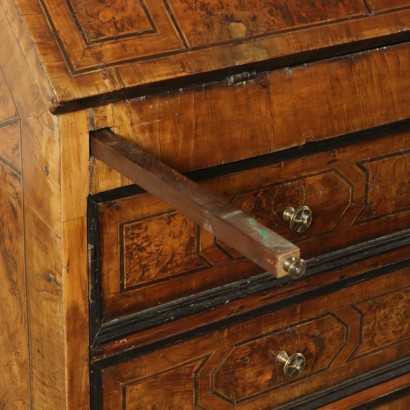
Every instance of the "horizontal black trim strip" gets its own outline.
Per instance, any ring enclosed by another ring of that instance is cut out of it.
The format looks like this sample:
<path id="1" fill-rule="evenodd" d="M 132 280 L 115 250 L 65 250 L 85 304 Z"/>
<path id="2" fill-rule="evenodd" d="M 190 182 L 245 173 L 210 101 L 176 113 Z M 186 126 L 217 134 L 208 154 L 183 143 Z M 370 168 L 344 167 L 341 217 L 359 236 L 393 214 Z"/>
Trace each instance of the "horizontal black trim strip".
<path id="1" fill-rule="evenodd" d="M 314 410 L 331 403 L 384 383 L 406 374 L 410 373 L 410 359 L 406 359 L 393 363 L 344 382 L 335 386 L 302 398 L 275 409 L 279 410 Z M 360 406 L 350 410 L 361 410 L 370 409 L 374 407 Z"/>
<path id="2" fill-rule="evenodd" d="M 104 105 L 126 99 L 131 99 L 149 95 L 156 95 L 189 87 L 197 86 L 207 83 L 224 80 L 228 76 L 238 74 L 245 71 L 251 71 L 260 72 L 322 60 L 337 57 L 341 57 L 350 54 L 379 48 L 383 47 L 396 45 L 410 41 L 410 31 L 406 30 L 375 38 L 358 41 L 340 45 L 333 46 L 301 52 L 285 56 L 274 58 L 260 62 L 232 67 L 196 74 L 135 86 L 80 99 L 65 101 L 59 101 L 50 107 L 50 111 L 54 114 L 61 114 L 74 111 L 82 110 L 93 106 Z"/>
<path id="3" fill-rule="evenodd" d="M 309 269 L 308 274 L 315 274 L 344 267 L 352 263 L 382 254 L 397 249 L 410 245 L 410 229 L 388 235 L 345 248 L 328 253 L 308 260 Z"/>
<path id="4" fill-rule="evenodd" d="M 251 311 L 232 316 L 213 323 L 207 324 L 144 346 L 134 348 L 110 357 L 99 360 L 94 364 L 100 367 L 106 367 L 180 342 L 200 335 L 231 326 L 237 323 L 249 320 L 258 316 L 274 312 L 338 290 L 405 268 L 410 267 L 410 259 L 406 259 L 365 272 L 359 275 L 341 280 L 337 282 L 311 289 L 309 291 L 282 299 L 268 305 L 257 308 Z M 156 309 L 150 309 L 149 313 L 145 311 L 142 315 L 136 315 L 133 322 L 118 327 L 112 326 L 97 336 L 98 343 L 112 341 L 127 336 L 140 330 L 158 326 L 157 319 L 160 315 Z M 259 283 L 243 281 L 238 282 L 234 285 L 238 286 L 236 299 L 257 294 L 262 294 L 273 288 L 284 286 L 288 280 L 274 280 L 266 274 L 258 277 Z M 217 294 L 219 305 L 233 300 L 233 291 L 227 285 L 224 290 L 230 289 L 230 292 L 226 292 L 223 297 Z M 177 305 L 168 312 L 167 322 L 172 321 L 178 318 Z M 205 295 L 205 300 L 202 301 L 202 306 L 207 309 L 213 308 L 213 304 L 209 302 L 209 295 Z M 91 350 L 91 354 L 98 353 L 98 346 L 94 346 Z M 181 316 L 187 316 L 186 312 L 182 312 Z M 198 295 L 198 299 L 202 296 Z"/>
<path id="5" fill-rule="evenodd" d="M 268 273 L 264 273 L 251 278 L 238 281 L 224 286 L 175 301 L 106 323 L 102 324 L 100 330 L 95 333 L 95 345 L 107 343 L 134 333 L 151 328 L 195 314 L 224 305 L 228 301 L 233 301 L 262 294 L 270 290 L 292 283 L 290 278 L 277 279 Z M 307 261 L 307 271 L 305 276 L 310 276 L 337 269 L 359 261 L 410 245 L 410 229 L 384 237 L 369 241 L 311 259 Z M 354 283 L 361 281 L 361 274 L 354 278 Z M 340 281 L 339 289 L 344 286 Z M 99 308 L 99 302 L 95 307 Z"/>
<path id="6" fill-rule="evenodd" d="M 410 386 L 394 391 L 391 393 L 387 394 L 369 402 L 352 408 L 351 410 L 371 410 L 376 408 L 382 405 L 388 404 L 397 399 L 407 396 L 409 396 L 408 401 L 409 409 L 410 407 Z"/>
<path id="7" fill-rule="evenodd" d="M 341 136 L 320 141 L 309 142 L 305 144 L 280 151 L 225 164 L 194 171 L 184 173 L 185 176 L 197 182 L 233 173 L 270 165 L 284 161 L 289 161 L 298 158 L 343 147 L 350 145 L 359 144 L 367 140 L 385 137 L 389 135 L 409 131 L 410 129 L 410 119 L 401 121 L 347 134 Z M 93 195 L 90 197 L 93 202 L 98 203 L 114 200 L 140 194 L 146 192 L 137 185 L 130 185 Z"/>

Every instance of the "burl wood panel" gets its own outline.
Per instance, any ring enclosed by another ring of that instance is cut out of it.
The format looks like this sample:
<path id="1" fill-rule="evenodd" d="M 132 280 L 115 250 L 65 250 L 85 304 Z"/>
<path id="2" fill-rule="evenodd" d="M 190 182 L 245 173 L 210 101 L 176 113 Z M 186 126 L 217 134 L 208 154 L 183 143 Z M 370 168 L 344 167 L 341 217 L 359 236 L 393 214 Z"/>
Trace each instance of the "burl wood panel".
<path id="1" fill-rule="evenodd" d="M 202 168 L 256 156 L 312 141 L 318 141 L 410 117 L 410 78 L 407 71 L 410 66 L 409 45 L 404 45 L 357 55 L 274 71 L 259 75 L 254 80 L 230 86 L 225 83 L 116 104 L 106 108 L 104 114 L 97 112 L 90 118 L 96 128 L 113 127 L 116 133 L 128 139 L 174 168 L 180 171 Z M 98 192 L 131 183 L 97 161 L 93 174 L 93 191 Z"/>
<path id="2" fill-rule="evenodd" d="M 125 1 L 106 2 L 77 0 L 73 1 L 65 0 L 57 3 L 52 0 L 42 0 L 59 34 L 61 42 L 65 50 L 64 55 L 68 61 L 70 68 L 74 73 L 97 68 L 99 64 L 108 65 L 131 59 L 137 55 L 139 58 L 179 50 L 184 46 L 178 36 L 163 2 L 159 1 L 151 2 Z M 92 47 L 86 44 L 92 42 Z"/>
<path id="3" fill-rule="evenodd" d="M 318 2 L 290 1 L 277 0 L 273 2 L 207 1 L 200 2 L 175 0 L 171 2 L 138 0 L 106 1 L 66 0 L 62 1 L 46 0 L 17 0 L 21 15 L 28 27 L 53 88 L 49 97 L 53 111 L 78 109 L 79 105 L 70 102 L 81 99 L 80 106 L 94 104 L 87 98 L 104 94 L 112 101 L 123 98 L 116 92 L 135 87 L 131 92 L 135 95 L 144 95 L 148 92 L 142 88 L 154 83 L 158 86 L 161 81 L 179 78 L 187 84 L 195 83 L 194 77 L 200 74 L 210 74 L 222 78 L 217 70 L 270 60 L 276 66 L 280 65 L 280 58 L 306 52 L 315 55 L 322 53 L 331 55 L 332 46 L 342 46 L 348 50 L 351 43 L 368 41 L 383 44 L 391 44 L 390 36 L 402 37 L 409 25 L 410 12 L 405 10 L 381 16 L 369 15 L 362 1 L 322 0 Z"/>
<path id="4" fill-rule="evenodd" d="M 366 14 L 363 2 L 358 0 L 348 2 L 337 0 L 322 0 L 314 2 L 308 2 L 299 0 L 253 1 L 244 2 L 237 0 L 222 2 L 215 0 L 209 0 L 198 2 L 191 0 L 170 0 L 169 4 L 189 45 L 193 47 L 207 46 L 240 38 L 249 38 L 283 30 L 342 19 Z"/>
<path id="5" fill-rule="evenodd" d="M 201 183 L 206 187 L 300 247 L 302 257 L 308 258 L 410 227 L 410 215 L 408 209 L 410 189 L 398 189 L 402 180 L 405 187 L 410 175 L 404 151 L 409 147 L 410 135 L 408 131 L 403 132 L 309 156 L 212 178 Z M 261 269 L 210 234 L 205 232 L 161 201 L 148 194 L 140 195 L 99 203 L 101 282 L 104 320 L 108 320 L 197 292 L 202 291 L 260 273 Z M 364 222 L 362 215 L 368 207 L 368 195 L 377 181 L 368 178 L 362 167 L 362 163 L 377 165 L 380 160 L 384 164 L 385 157 L 401 166 L 395 166 L 395 182 L 391 182 L 392 189 L 374 191 L 372 204 L 396 204 L 390 210 Z M 313 211 L 313 222 L 309 230 L 302 234 L 293 232 L 283 220 L 282 213 L 289 206 L 298 207 L 307 204 Z"/>
<path id="6" fill-rule="evenodd" d="M 191 221 L 178 213 L 172 211 L 165 214 L 120 225 L 120 240 L 123 265 L 121 279 L 122 291 L 169 279 L 173 277 L 184 275 L 211 267 L 210 263 L 198 253 L 199 243 L 198 227 Z"/>
<path id="7" fill-rule="evenodd" d="M 362 162 L 358 164 L 365 174 L 367 182 L 366 202 L 366 206 L 358 220 L 365 221 L 372 218 L 379 218 L 382 216 L 402 211 L 406 209 L 410 209 L 410 198 L 408 194 L 410 191 L 410 151 L 404 151 L 391 156 L 377 158 Z"/>
<path id="8" fill-rule="evenodd" d="M 140 401 L 148 404 L 150 396 L 160 409 L 173 409 L 181 400 L 181 408 L 229 409 L 233 408 L 250 409 L 274 408 L 303 396 L 333 385 L 410 355 L 409 332 L 404 338 L 394 332 L 406 332 L 406 324 L 401 321 L 396 330 L 383 328 L 384 317 L 400 314 L 402 305 L 396 295 L 405 294 L 408 300 L 410 294 L 402 292 L 410 286 L 409 272 L 408 268 L 336 292 L 312 299 L 301 304 L 233 325 L 127 361 L 104 368 L 102 374 L 103 389 L 103 409 L 139 409 Z M 294 379 L 286 379 L 280 366 L 275 363 L 274 357 L 282 349 L 291 354 L 299 351 L 307 357 L 306 371 Z M 389 337 L 379 345 L 379 351 L 352 359 L 351 355 L 361 343 L 361 334 L 369 322 L 381 324 L 372 334 L 375 338 L 382 332 L 389 333 Z M 383 300 L 383 307 L 373 313 L 361 315 L 353 306 Z M 173 398 L 173 407 L 167 404 L 167 393 L 178 392 Z M 183 382 L 171 377 L 176 372 L 184 373 Z M 193 371 L 190 376 L 181 370 L 189 368 Z M 189 394 L 184 384 L 191 379 Z M 128 397 L 128 385 L 133 395 Z M 185 403 L 192 400 L 191 408 Z"/>
<path id="9" fill-rule="evenodd" d="M 75 0 L 68 0 L 67 4 L 72 6 L 73 18 L 76 19 L 80 27 L 80 31 L 88 43 L 92 42 L 103 41 L 135 35 L 145 34 L 149 32 L 152 33 L 156 30 L 143 0 L 116 0 L 108 2 Z"/>
<path id="10" fill-rule="evenodd" d="M 410 334 L 410 322 L 409 318 L 410 312 L 410 288 L 406 288 L 401 291 L 397 292 L 377 298 L 373 298 L 369 300 L 352 306 L 361 314 L 364 319 L 361 334 L 361 344 L 355 352 L 353 357 L 357 357 L 361 355 L 370 354 L 388 345 L 400 340 L 405 340 L 409 338 Z M 395 306 L 395 311 L 393 316 L 389 306 Z"/>

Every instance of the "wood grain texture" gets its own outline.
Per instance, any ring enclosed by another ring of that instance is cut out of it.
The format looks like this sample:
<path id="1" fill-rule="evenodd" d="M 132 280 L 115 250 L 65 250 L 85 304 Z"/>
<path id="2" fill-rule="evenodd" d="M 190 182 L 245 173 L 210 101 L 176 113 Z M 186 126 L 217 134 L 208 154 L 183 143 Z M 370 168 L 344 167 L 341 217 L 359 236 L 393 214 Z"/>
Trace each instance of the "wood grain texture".
<path id="1" fill-rule="evenodd" d="M 369 389 L 368 389 L 357 394 L 332 403 L 326 406 L 320 408 L 320 410 L 344 410 L 356 406 L 363 405 L 364 407 L 371 401 L 393 392 L 409 386 L 410 382 L 410 375 L 408 374 Z M 406 410 L 408 406 L 401 409 L 393 402 L 388 405 L 383 410 L 388 410 L 392 409 L 397 410 Z M 406 404 L 408 397 L 400 398 L 402 400 L 402 404 Z M 378 410 L 381 410 L 379 407 Z"/>
<path id="2" fill-rule="evenodd" d="M 0 124 L 7 121 L 17 118 L 17 114 L 15 106 L 9 89 L 3 74 L 0 69 Z"/>
<path id="3" fill-rule="evenodd" d="M 0 158 L 0 293 L 0 365 L 3 370 L 0 375 L 0 408 L 22 410 L 29 408 L 30 403 L 29 390 L 29 362 L 27 321 L 26 282 L 24 268 L 24 236 L 23 213 L 23 197 L 21 176 L 4 164 Z"/>
<path id="4" fill-rule="evenodd" d="M 62 235 L 62 286 L 64 290 L 64 307 L 66 358 L 66 373 L 67 409 L 89 409 L 89 328 L 88 305 L 88 263 L 87 234 L 87 200 L 89 189 L 89 137 L 87 112 L 83 111 L 65 115 L 59 117 L 60 136 L 61 158 L 61 213 Z"/>
<path id="5" fill-rule="evenodd" d="M 152 408 L 164 408 L 164 402 L 169 409 L 184 409 L 188 410 L 194 408 L 195 404 L 195 400 L 192 385 L 195 381 L 196 372 L 203 361 L 196 360 L 190 363 L 184 363 L 183 365 L 163 374 L 157 375 L 157 377 L 148 377 L 144 380 L 140 380 L 129 383 L 125 379 L 122 391 L 123 397 L 125 397 L 125 408 L 143 409 Z M 158 387 L 159 384 L 165 384 L 172 389 L 172 394 Z M 147 390 L 155 393 L 152 397 L 143 393 Z M 118 396 L 117 401 L 122 399 Z M 181 383 L 176 383 L 178 379 Z"/>
<path id="6" fill-rule="evenodd" d="M 7 164 L 12 168 L 18 173 L 21 174 L 21 170 L 22 166 L 21 161 L 21 154 L 20 131 L 20 120 L 15 120 L 11 124 L 3 126 L 0 125 L 0 160 Z"/>
<path id="7" fill-rule="evenodd" d="M 408 335 L 406 341 L 388 331 L 392 338 L 390 344 L 372 354 L 349 360 L 349 356 L 361 342 L 360 329 L 370 320 L 383 322 L 377 311 L 373 317 L 362 317 L 351 306 L 369 298 L 374 299 L 398 294 L 409 285 L 408 269 L 402 269 L 388 275 L 322 296 L 277 312 L 248 320 L 226 328 L 135 358 L 104 368 L 102 372 L 104 386 L 103 397 L 103 409 L 137 409 L 140 402 L 149 402 L 149 397 L 162 408 L 171 410 L 166 401 L 158 401 L 171 391 L 179 392 L 186 391 L 185 382 L 190 381 L 196 406 L 213 409 L 250 408 L 258 409 L 275 407 L 363 373 L 381 365 L 410 355 Z M 306 372 L 292 380 L 285 379 L 281 367 L 274 363 L 276 353 L 282 350 L 303 353 L 307 359 Z M 183 385 L 171 375 L 191 367 L 191 378 L 185 373 Z M 191 395 L 177 394 L 173 400 L 177 403 L 180 398 L 182 408 Z M 392 316 L 400 309 L 394 303 L 388 307 Z M 400 329 L 405 325 L 401 322 Z"/>
<path id="8" fill-rule="evenodd" d="M 65 153 L 61 157 L 61 177 L 63 182 L 61 188 L 62 210 L 62 222 L 84 217 L 87 212 L 87 199 L 89 191 L 89 126 L 87 112 L 83 111 L 59 116 L 59 124 L 61 131 L 61 152 Z"/>
<path id="9" fill-rule="evenodd" d="M 13 290 L 13 294 L 2 293 L 4 308 L 14 304 L 15 313 L 9 312 L 3 316 L 12 321 L 16 334 L 10 335 L 8 326 L 1 341 L 2 359 L 10 362 L 9 370 L 0 375 L 1 407 L 24 409 L 76 409 L 88 407 L 88 377 L 86 360 L 80 365 L 72 364 L 79 356 L 81 342 L 87 351 L 87 324 L 81 327 L 81 313 L 72 308 L 80 297 L 86 306 L 86 296 L 77 289 L 70 292 L 67 262 L 63 257 L 69 255 L 64 233 L 67 232 L 71 244 L 72 234 L 82 231 L 71 228 L 63 232 L 62 225 L 61 187 L 62 178 L 69 179 L 61 171 L 59 121 L 49 113 L 47 104 L 50 100 L 49 85 L 33 45 L 12 1 L 6 0 L 0 5 L 0 36 L 5 47 L 0 47 L 0 67 L 15 109 L 21 119 L 20 123 L 8 120 L 0 125 L 0 136 L 5 139 L 0 150 L 0 156 L 13 166 L 14 172 L 21 173 L 22 196 L 21 205 L 11 192 L 4 196 L 4 212 L 9 213 L 8 197 L 14 208 L 3 228 L 4 232 L 13 231 L 13 251 L 16 256 L 23 247 L 19 218 L 24 221 L 24 235 L 25 267 L 27 290 L 27 306 L 24 294 L 18 295 L 17 286 L 25 286 L 16 265 L 12 283 L 16 288 L 7 287 L 7 278 L 2 278 L 2 289 Z M 9 270 L 13 264 L 12 253 L 2 243 L 3 255 L 7 256 Z M 83 333 L 76 331 L 71 333 L 65 321 L 82 328 Z M 29 333 L 17 336 L 19 329 L 23 330 L 26 325 Z M 73 273 L 78 270 L 74 259 L 71 263 Z M 2 182 L 1 189 L 5 189 L 9 186 Z M 87 273 L 82 265 L 80 273 Z M 75 338 L 75 343 L 70 344 L 70 338 Z M 5 355 L 10 347 L 14 350 Z M 19 359 L 14 361 L 15 355 L 19 355 Z M 24 343 L 26 351 L 21 350 Z M 19 378 L 12 383 L 20 372 Z M 82 209 L 85 214 L 85 203 Z"/>
<path id="10" fill-rule="evenodd" d="M 400 8 L 408 7 L 410 5 L 409 0 L 367 0 L 367 2 L 370 6 L 371 11 L 380 12 L 388 10 L 392 10 Z"/>
<path id="11" fill-rule="evenodd" d="M 215 75 L 220 78 L 226 76 L 219 71 L 252 63 L 271 61 L 273 66 L 281 65 L 280 59 L 289 56 L 297 56 L 307 52 L 314 58 L 322 54 L 330 56 L 332 47 L 350 48 L 349 44 L 362 42 L 362 50 L 368 41 L 380 45 L 391 44 L 393 37 L 402 38 L 406 36 L 409 19 L 409 11 L 392 12 L 382 16 L 367 15 L 363 4 L 357 0 L 349 2 L 324 0 L 320 2 L 282 1 L 258 3 L 257 7 L 250 2 L 245 5 L 234 2 L 218 3 L 214 1 L 202 2 L 202 7 L 195 7 L 195 3 L 176 1 L 170 3 L 171 13 L 162 2 L 122 1 L 109 2 L 113 10 L 107 10 L 108 3 L 64 0 L 56 4 L 51 0 L 17 0 L 21 15 L 28 27 L 52 86 L 54 95 L 50 102 L 54 111 L 70 110 L 92 105 L 90 97 L 104 96 L 102 101 L 111 101 L 123 98 L 128 89 L 134 95 L 144 95 L 162 87 L 161 81 L 179 78 L 183 84 L 197 83 L 196 76 Z M 52 31 L 45 29 L 50 24 Z"/>
<path id="12" fill-rule="evenodd" d="M 62 282 L 64 300 L 65 356 L 65 384 L 64 388 L 67 395 L 66 403 L 64 409 L 89 409 L 89 397 L 90 386 L 89 377 L 89 328 L 88 303 L 88 278 L 87 249 L 85 245 L 87 241 L 87 229 L 86 216 L 63 222 L 63 241 L 62 264 L 61 268 L 63 273 Z"/>
<path id="13" fill-rule="evenodd" d="M 36 104 L 24 104 L 26 98 L 41 98 L 43 104 L 47 107 L 51 104 L 54 99 L 54 94 L 52 90 L 52 86 L 42 64 L 37 50 L 34 44 L 37 41 L 46 41 L 49 30 L 46 25 L 41 27 L 41 20 L 35 27 L 33 33 L 29 34 L 26 23 L 21 17 L 21 10 L 14 0 L 3 0 L 1 4 L 5 17 L 12 33 L 18 40 L 18 46 L 25 59 L 25 64 L 21 65 L 16 53 L 9 53 L 9 47 L 3 47 L 1 51 L 4 53 L 4 58 L 8 58 L 12 61 L 2 67 L 4 75 L 8 78 L 12 78 L 14 81 L 8 81 L 8 86 L 19 111 L 20 117 L 26 117 L 34 113 L 30 110 L 37 112 Z M 23 86 L 30 76 L 34 77 L 37 85 L 37 96 L 29 94 L 32 91 L 29 89 L 25 90 Z M 34 2 L 29 2 L 26 10 L 29 15 L 39 13 L 39 5 Z M 31 71 L 25 70 L 27 65 Z M 11 46 L 12 43 L 3 43 Z"/>
<path id="14" fill-rule="evenodd" d="M 390 401 L 380 405 L 376 405 L 373 410 L 388 410 L 392 409 L 397 410 L 407 410 L 409 406 L 410 402 L 410 394 L 406 394 L 405 396 L 400 397 L 390 400 Z"/>
<path id="15" fill-rule="evenodd" d="M 357 243 L 393 233 L 410 227 L 410 214 L 407 204 L 410 190 L 395 189 L 397 183 L 392 183 L 393 189 L 386 189 L 379 198 L 374 198 L 374 204 L 398 204 L 386 212 L 365 221 L 362 216 L 368 208 L 367 194 L 373 189 L 373 180 L 367 177 L 360 163 L 376 164 L 386 158 L 398 162 L 407 157 L 403 154 L 409 147 L 410 131 L 403 131 L 396 134 L 286 161 L 211 178 L 201 184 L 300 247 L 302 257 L 307 259 Z M 259 274 L 262 270 L 217 238 L 204 231 L 160 200 L 148 194 L 141 194 L 129 197 L 98 203 L 99 215 L 98 225 L 100 237 L 99 249 L 101 285 L 103 302 L 103 318 L 107 321 L 119 316 L 185 296 Z M 313 222 L 309 230 L 302 234 L 292 232 L 288 224 L 283 221 L 282 213 L 289 206 L 298 207 L 307 204 L 313 211 Z M 395 166 L 395 181 L 405 186 L 409 173 L 404 160 L 401 167 Z"/>
<path id="16" fill-rule="evenodd" d="M 410 80 L 407 74 L 410 63 L 409 45 L 403 45 L 376 51 L 361 53 L 352 56 L 274 71 L 259 75 L 253 80 L 229 87 L 225 83 L 149 98 L 119 103 L 111 106 L 112 115 L 104 121 L 99 117 L 98 127 L 113 127 L 115 131 L 179 171 L 203 168 L 264 154 L 313 141 L 318 141 L 410 117 Z M 93 171 L 93 192 L 99 192 L 131 183 L 126 179 L 96 162 Z"/>
<path id="17" fill-rule="evenodd" d="M 2 302 L 0 306 L 0 365 L 3 370 L 0 376 L 0 408 L 25 410 L 30 407 L 30 369 L 27 300 L 24 249 L 24 222 L 23 199 L 23 185 L 21 175 L 21 152 L 19 102 L 18 95 L 15 104 L 8 80 L 12 65 L 20 56 L 16 50 L 11 53 L 6 51 L 5 47 L 0 47 L 0 199 L 0 297 Z M 4 22 L 0 29 L 0 37 L 5 45 L 10 40 L 11 45 L 16 44 L 2 7 L 0 7 L 0 21 Z"/>

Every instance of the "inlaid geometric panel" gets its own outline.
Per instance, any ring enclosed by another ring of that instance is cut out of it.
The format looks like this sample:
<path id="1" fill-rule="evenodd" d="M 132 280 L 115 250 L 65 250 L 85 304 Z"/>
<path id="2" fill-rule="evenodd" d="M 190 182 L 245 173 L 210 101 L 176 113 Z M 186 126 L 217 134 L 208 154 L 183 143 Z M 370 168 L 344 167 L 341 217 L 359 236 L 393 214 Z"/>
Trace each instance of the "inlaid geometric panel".
<path id="1" fill-rule="evenodd" d="M 50 22 L 59 38 L 66 61 L 73 73 L 77 73 L 120 63 L 131 59 L 148 57 L 182 49 L 184 44 L 179 37 L 164 3 L 160 1 L 124 0 L 99 1 L 95 0 L 64 0 L 57 2 L 50 0 L 41 0 L 50 17 Z"/>
<path id="2" fill-rule="evenodd" d="M 212 47 L 222 43 L 233 43 L 239 39 L 250 39 L 284 30 L 294 29 L 320 23 L 329 23 L 357 16 L 366 16 L 366 11 L 362 1 L 322 0 L 315 2 L 307 2 L 299 0 L 253 1 L 244 2 L 238 0 L 226 2 L 211 0 L 200 2 L 189 0 L 153 1 L 137 0 L 64 0 L 57 2 L 50 0 L 40 0 L 48 14 L 54 33 L 58 37 L 66 60 L 73 74 L 146 58 L 159 57 L 165 53 L 175 54 L 187 49 L 208 47 Z M 260 49 L 262 57 L 264 51 Z"/>
<path id="3" fill-rule="evenodd" d="M 384 217 L 398 212 L 402 212 L 410 209 L 410 151 L 406 151 L 395 153 L 390 155 L 361 162 L 357 165 L 365 172 L 367 189 L 364 209 L 358 219 L 358 222 L 366 221 L 372 219 Z"/>
<path id="4" fill-rule="evenodd" d="M 129 290 L 149 284 L 149 285 L 178 276 L 184 275 L 205 269 L 211 266 L 199 253 L 199 231 L 196 224 L 179 213 L 175 212 L 170 212 L 160 215 L 125 223 L 120 225 L 121 269 L 121 282 L 123 291 Z"/>
<path id="5" fill-rule="evenodd" d="M 194 362 L 179 367 L 170 369 L 161 373 L 152 375 L 142 380 L 130 380 L 122 384 L 123 395 L 122 393 L 123 405 L 121 408 L 125 410 L 138 409 L 177 409 L 186 410 L 194 408 L 194 395 L 195 391 L 192 387 L 195 382 L 195 370 L 201 362 Z M 163 386 L 167 386 L 166 390 Z"/>
<path id="6" fill-rule="evenodd" d="M 80 0 L 67 0 L 67 4 L 71 7 L 72 15 L 85 39 L 88 44 L 99 41 L 103 41 L 150 33 L 154 33 L 156 30 L 143 0 L 118 0 L 104 1 L 90 0 L 86 1 Z"/>
<path id="7" fill-rule="evenodd" d="M 258 189 L 237 195 L 231 201 L 233 205 L 252 216 L 266 226 L 292 241 L 297 242 L 307 238 L 333 231 L 336 227 L 351 204 L 352 194 L 352 184 L 333 169 L 316 175 L 310 175 L 262 187 Z M 288 224 L 283 221 L 282 213 L 289 206 L 297 207 L 308 204 L 314 215 L 311 227 L 304 233 L 296 233 L 291 231 Z M 238 258 L 239 254 L 225 244 L 218 242 L 221 247 L 233 258 Z"/>
<path id="8" fill-rule="evenodd" d="M 362 317 L 361 342 L 360 346 L 355 352 L 353 356 L 355 358 L 377 351 L 386 347 L 406 340 L 410 340 L 410 287 L 402 290 L 395 292 L 357 304 L 353 305 L 355 309 L 361 313 Z"/>
<path id="9" fill-rule="evenodd" d="M 195 0 L 170 0 L 169 3 L 190 45 L 196 47 L 228 41 L 240 38 L 250 38 L 261 35 L 265 35 L 276 31 L 310 25 L 321 22 L 327 22 L 359 15 L 365 15 L 365 9 L 362 0 L 345 1 L 341 0 L 324 0 L 314 1 L 292 0 L 257 0 L 235 0 L 231 1 L 209 0 L 199 2 Z"/>
<path id="10" fill-rule="evenodd" d="M 305 372 L 310 375 L 326 369 L 336 357 L 346 342 L 347 332 L 347 326 L 333 315 L 330 314 L 298 325 L 293 327 L 262 336 L 252 340 L 239 343 L 223 358 L 222 362 L 218 363 L 217 368 L 213 373 L 213 386 L 215 394 L 233 404 L 239 403 L 256 395 L 278 388 L 288 381 L 283 372 L 282 367 L 275 364 L 275 357 L 281 351 L 285 350 L 294 352 L 301 350 L 306 359 L 306 364 Z M 303 339 L 303 346 L 299 345 Z"/>
<path id="11" fill-rule="evenodd" d="M 161 358 L 155 358 L 151 360 L 144 358 L 135 366 L 133 362 L 125 362 L 117 366 L 105 370 L 104 374 L 103 405 L 100 409 L 109 410 L 190 410 L 195 408 L 195 391 L 194 386 L 197 372 L 207 357 L 194 357 L 179 363 L 178 358 L 170 359 L 165 355 Z"/>

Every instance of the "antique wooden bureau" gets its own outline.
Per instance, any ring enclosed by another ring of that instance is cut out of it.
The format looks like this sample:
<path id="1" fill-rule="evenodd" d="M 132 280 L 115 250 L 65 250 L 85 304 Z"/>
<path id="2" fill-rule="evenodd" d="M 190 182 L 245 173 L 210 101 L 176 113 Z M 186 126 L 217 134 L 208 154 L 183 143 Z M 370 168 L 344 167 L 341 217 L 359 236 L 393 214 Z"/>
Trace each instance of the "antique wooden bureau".
<path id="1" fill-rule="evenodd" d="M 81 409 L 128 410 L 227 409 L 410 409 L 410 1 L 404 0 L 0 0 L 0 409 Z"/>

